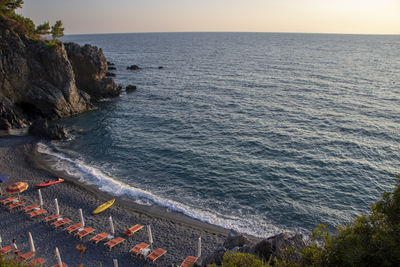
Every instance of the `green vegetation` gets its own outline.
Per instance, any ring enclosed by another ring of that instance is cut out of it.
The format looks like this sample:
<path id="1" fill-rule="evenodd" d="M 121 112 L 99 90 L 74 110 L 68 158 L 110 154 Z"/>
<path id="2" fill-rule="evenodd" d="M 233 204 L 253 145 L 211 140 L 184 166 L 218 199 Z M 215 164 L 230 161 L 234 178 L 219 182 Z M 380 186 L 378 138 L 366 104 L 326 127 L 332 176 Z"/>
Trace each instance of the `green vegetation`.
<path id="1" fill-rule="evenodd" d="M 27 18 L 15 13 L 15 10 L 22 7 L 23 3 L 23 0 L 0 0 L 0 18 L 5 18 L 17 22 L 17 26 L 15 27 L 15 31 L 19 33 L 26 34 L 28 37 L 38 39 L 41 35 L 45 35 L 52 34 L 53 40 L 60 37 L 64 36 L 64 30 L 61 20 L 56 21 L 56 23 L 52 26 L 50 32 L 50 26 L 49 22 L 44 22 L 46 23 L 41 24 L 36 27 L 34 23 L 31 19 Z"/>
<path id="2" fill-rule="evenodd" d="M 360 215 L 351 223 L 345 226 L 338 227 L 336 235 L 329 233 L 326 226 L 321 225 L 312 232 L 310 244 L 298 252 L 301 256 L 299 261 L 293 261 L 289 253 L 287 259 L 274 259 L 274 266 L 340 266 L 400 266 L 400 175 L 396 175 L 397 181 L 395 189 L 391 192 L 386 192 L 382 195 L 382 199 L 370 206 L 371 210 L 370 215 Z M 261 265 L 260 261 L 250 256 L 245 256 L 241 253 L 227 254 L 224 257 L 222 266 L 270 266 L 268 265 Z M 297 252 L 291 251 L 292 254 Z"/>
<path id="3" fill-rule="evenodd" d="M 53 39 L 59 38 L 63 36 L 64 36 L 64 28 L 62 26 L 62 22 L 63 21 L 59 20 L 51 27 L 51 32 Z"/>
<path id="4" fill-rule="evenodd" d="M 18 261 L 19 262 L 14 262 L 14 259 L 4 259 L 6 258 L 2 255 L 0 255 L 0 267 L 22 267 L 25 265 L 22 262 Z"/>
<path id="5" fill-rule="evenodd" d="M 270 267 L 269 263 L 264 263 L 264 261 L 259 259 L 256 259 L 254 255 L 245 253 L 241 253 L 239 252 L 234 253 L 226 252 L 223 258 L 222 266 L 225 267 L 244 267 L 242 266 L 251 267 Z M 210 265 L 210 267 L 214 267 L 217 265 L 213 264 L 215 265 Z"/>

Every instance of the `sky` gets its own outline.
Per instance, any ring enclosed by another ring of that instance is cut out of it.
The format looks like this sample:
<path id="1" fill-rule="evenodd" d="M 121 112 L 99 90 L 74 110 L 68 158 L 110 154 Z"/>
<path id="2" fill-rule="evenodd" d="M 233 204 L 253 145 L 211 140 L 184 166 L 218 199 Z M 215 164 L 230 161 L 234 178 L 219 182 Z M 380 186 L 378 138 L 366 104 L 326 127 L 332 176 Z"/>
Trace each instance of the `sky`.
<path id="1" fill-rule="evenodd" d="M 101 33 L 153 32 L 277 32 L 326 33 L 363 34 L 400 34 L 400 0 L 106 0 L 24 0 L 23 8 L 17 12 L 31 18 L 37 25 L 49 20 L 51 24 L 60 18 L 63 22 L 66 34 Z"/>

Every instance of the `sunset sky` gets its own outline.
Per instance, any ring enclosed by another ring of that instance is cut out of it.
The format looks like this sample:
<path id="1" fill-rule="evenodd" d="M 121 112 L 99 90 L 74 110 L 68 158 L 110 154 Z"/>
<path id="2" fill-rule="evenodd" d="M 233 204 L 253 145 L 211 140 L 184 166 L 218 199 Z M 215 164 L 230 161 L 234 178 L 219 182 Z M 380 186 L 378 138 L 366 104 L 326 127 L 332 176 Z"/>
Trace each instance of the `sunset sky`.
<path id="1" fill-rule="evenodd" d="M 79 33 L 112 33 L 135 32 L 183 32 L 206 31 L 243 32 L 296 32 L 319 33 L 348 33 L 371 34 L 400 34 L 400 0 L 246 0 L 112 0 L 24 0 L 25 4 L 19 12 L 28 17 L 32 18 L 36 24 L 49 20 L 52 25 L 57 19 L 62 19 L 66 34 Z"/>

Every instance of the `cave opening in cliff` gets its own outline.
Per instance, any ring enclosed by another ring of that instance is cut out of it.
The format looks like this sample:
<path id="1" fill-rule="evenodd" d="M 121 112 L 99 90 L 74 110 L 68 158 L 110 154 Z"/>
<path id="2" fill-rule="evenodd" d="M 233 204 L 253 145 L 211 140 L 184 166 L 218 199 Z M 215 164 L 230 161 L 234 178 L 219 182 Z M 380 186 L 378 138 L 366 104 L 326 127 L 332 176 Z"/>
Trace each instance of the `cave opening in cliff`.
<path id="1" fill-rule="evenodd" d="M 37 118 L 43 118 L 44 116 L 40 109 L 37 108 L 34 104 L 26 102 L 18 102 L 20 103 L 16 103 L 16 104 L 29 119 L 29 120 L 33 120 Z"/>

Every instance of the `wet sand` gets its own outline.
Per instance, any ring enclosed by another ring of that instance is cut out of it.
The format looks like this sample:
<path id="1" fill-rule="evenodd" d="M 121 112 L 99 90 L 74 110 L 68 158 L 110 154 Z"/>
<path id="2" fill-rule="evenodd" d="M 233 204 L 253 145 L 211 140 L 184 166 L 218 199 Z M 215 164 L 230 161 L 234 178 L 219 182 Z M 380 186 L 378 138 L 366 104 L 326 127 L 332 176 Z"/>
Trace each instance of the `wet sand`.
<path id="1" fill-rule="evenodd" d="M 102 192 L 93 186 L 86 185 L 64 173 L 58 173 L 47 166 L 43 156 L 36 151 L 36 140 L 28 136 L 23 137 L 1 136 L 0 141 L 0 173 L 10 175 L 10 179 L 0 185 L 4 189 L 13 182 L 22 181 L 26 182 L 31 186 L 20 195 L 27 204 L 39 203 L 37 189 L 32 185 L 61 177 L 65 178 L 65 182 L 41 189 L 44 202 L 44 207 L 50 216 L 55 213 L 54 197 L 58 199 L 61 216 L 71 219 L 75 223 L 80 221 L 78 209 L 82 208 L 86 227 L 92 227 L 96 229 L 95 233 L 110 232 L 109 219 L 110 214 L 114 220 L 115 236 L 126 237 L 126 242 L 110 251 L 103 243 L 95 244 L 88 241 L 91 235 L 81 241 L 73 235 L 61 230 L 56 230 L 50 225 L 43 222 L 42 218 L 33 220 L 29 219 L 22 210 L 9 212 L 4 206 L 0 207 L 0 235 L 3 241 L 2 246 L 11 244 L 13 237 L 17 239 L 18 248 L 24 253 L 30 251 L 28 232 L 32 234 L 37 251 L 35 256 L 44 258 L 48 266 L 56 265 L 55 248 L 59 248 L 63 262 L 70 266 L 75 266 L 81 262 L 76 245 L 82 244 L 88 248 L 82 257 L 83 266 L 113 266 L 113 259 L 118 259 L 119 266 L 144 266 L 153 265 L 148 261 L 131 256 L 128 251 L 137 244 L 144 242 L 148 243 L 146 226 L 131 237 L 124 236 L 124 229 L 136 224 L 151 225 L 154 243 L 154 248 L 163 248 L 168 252 L 155 263 L 159 266 L 175 266 L 179 264 L 188 256 L 196 256 L 197 250 L 197 241 L 200 235 L 202 239 L 202 256 L 206 256 L 222 245 L 229 231 L 190 218 L 181 214 L 157 207 L 141 206 L 127 199 L 117 198 L 114 205 L 99 215 L 92 215 L 92 211 L 99 205 L 114 197 Z M 3 193 L 1 199 L 7 198 Z"/>

